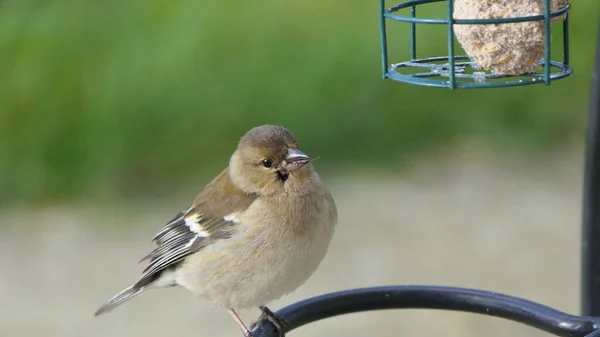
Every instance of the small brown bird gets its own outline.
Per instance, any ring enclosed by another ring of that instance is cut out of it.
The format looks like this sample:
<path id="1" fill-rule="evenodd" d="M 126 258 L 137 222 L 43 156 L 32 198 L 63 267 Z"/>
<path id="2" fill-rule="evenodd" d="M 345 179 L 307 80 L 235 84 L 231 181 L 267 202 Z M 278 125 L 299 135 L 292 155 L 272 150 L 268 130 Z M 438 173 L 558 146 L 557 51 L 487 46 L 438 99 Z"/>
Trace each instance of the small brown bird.
<path id="1" fill-rule="evenodd" d="M 143 259 L 149 261 L 141 277 L 136 283 L 117 294 L 96 311 L 95 316 L 105 312 L 148 289 L 181 286 L 221 307 L 226 308 L 247 337 L 252 335 L 234 310 L 259 307 L 262 312 L 260 319 L 268 319 L 282 332 L 286 322 L 267 308 L 266 304 L 295 290 L 311 276 L 325 256 L 337 222 L 337 212 L 335 202 L 315 171 L 309 157 L 299 150 L 297 141 L 289 131 L 280 126 L 264 125 L 252 129 L 243 136 L 231 158 L 228 167 L 203 189 L 190 208 L 178 214 L 160 230 L 153 240 L 158 246 Z"/>

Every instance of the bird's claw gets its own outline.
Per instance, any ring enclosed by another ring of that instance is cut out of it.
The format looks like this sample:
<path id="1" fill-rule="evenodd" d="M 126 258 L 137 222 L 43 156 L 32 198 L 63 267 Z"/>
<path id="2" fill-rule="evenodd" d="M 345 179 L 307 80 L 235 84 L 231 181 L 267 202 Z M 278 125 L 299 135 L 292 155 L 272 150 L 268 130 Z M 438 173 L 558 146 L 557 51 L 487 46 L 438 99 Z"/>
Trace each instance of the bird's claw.
<path id="1" fill-rule="evenodd" d="M 260 321 L 265 320 L 269 321 L 276 329 L 278 333 L 278 337 L 285 337 L 285 329 L 289 326 L 289 322 L 280 316 L 276 314 L 267 307 L 265 306 L 260 307 L 262 312 L 257 321 L 250 325 L 250 329 L 253 330 L 257 326 Z"/>

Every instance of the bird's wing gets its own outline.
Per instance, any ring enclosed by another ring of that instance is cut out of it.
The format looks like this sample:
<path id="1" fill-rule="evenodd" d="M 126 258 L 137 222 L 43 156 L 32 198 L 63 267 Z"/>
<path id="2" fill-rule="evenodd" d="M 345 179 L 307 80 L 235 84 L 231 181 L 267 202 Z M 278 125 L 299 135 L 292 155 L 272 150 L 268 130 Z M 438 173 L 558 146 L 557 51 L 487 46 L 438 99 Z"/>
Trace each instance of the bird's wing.
<path id="1" fill-rule="evenodd" d="M 228 238 L 237 223 L 236 215 L 245 210 L 256 200 L 257 196 L 243 192 L 233 185 L 229 178 L 228 170 L 226 169 L 209 184 L 204 189 L 197 197 L 192 207 L 179 213 L 158 232 L 152 240 L 158 245 L 152 252 L 141 260 L 150 260 L 135 287 L 143 287 L 156 280 L 165 269 L 176 266 L 188 256 L 217 240 Z"/>

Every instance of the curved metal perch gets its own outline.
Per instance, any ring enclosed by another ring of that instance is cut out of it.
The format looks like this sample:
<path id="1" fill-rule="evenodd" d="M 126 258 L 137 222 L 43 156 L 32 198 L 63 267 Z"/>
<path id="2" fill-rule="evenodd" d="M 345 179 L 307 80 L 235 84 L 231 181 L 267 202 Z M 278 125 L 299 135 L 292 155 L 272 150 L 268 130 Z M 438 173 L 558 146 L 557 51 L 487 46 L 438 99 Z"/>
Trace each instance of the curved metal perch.
<path id="1" fill-rule="evenodd" d="M 327 318 L 345 314 L 375 310 L 392 309 L 436 309 L 469 312 L 499 317 L 531 326 L 562 337 L 569 337 L 600 336 L 600 318 L 577 316 L 568 314 L 538 303 L 515 297 L 488 291 L 464 288 L 411 285 L 407 286 L 391 286 L 354 289 L 322 295 L 301 301 L 275 312 L 290 323 L 285 332 L 286 333 L 306 324 Z M 260 321 L 252 332 L 255 337 L 274 337 L 278 336 L 274 326 L 269 321 Z"/>

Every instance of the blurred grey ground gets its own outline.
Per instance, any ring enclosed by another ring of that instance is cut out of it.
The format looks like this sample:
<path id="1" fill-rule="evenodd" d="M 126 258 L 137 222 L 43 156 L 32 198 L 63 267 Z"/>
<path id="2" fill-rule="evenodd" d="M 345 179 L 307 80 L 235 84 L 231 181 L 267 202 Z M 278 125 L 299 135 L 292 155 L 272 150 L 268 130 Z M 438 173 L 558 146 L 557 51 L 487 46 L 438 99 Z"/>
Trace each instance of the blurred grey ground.
<path id="1" fill-rule="evenodd" d="M 296 292 L 272 304 L 274 310 L 303 298 L 346 288 L 395 284 L 430 284 L 482 288 L 523 297 L 572 313 L 579 312 L 579 249 L 582 166 L 580 155 L 561 154 L 529 165 L 522 162 L 499 163 L 495 160 L 424 163 L 410 173 L 384 179 L 364 177 L 359 180 L 329 177 L 327 181 L 338 203 L 340 223 L 328 256 L 314 276 Z M 61 336 L 65 337 L 242 336 L 227 313 L 191 296 L 181 288 L 149 292 L 98 318 L 92 317 L 95 309 L 116 292 L 135 281 L 143 266 L 135 263 L 153 247 L 149 240 L 166 220 L 182 207 L 181 200 L 172 200 L 167 204 L 134 205 L 130 211 L 72 206 L 39 210 L 23 209 L 4 210 L 0 215 L 4 230 L 0 238 L 0 298 L 3 305 L 0 317 L 0 337 Z M 546 334 L 531 328 L 499 319 L 470 314 L 420 310 L 399 310 L 354 314 L 318 322 L 292 332 L 290 336 L 481 336 L 541 336 Z M 241 315 L 249 324 L 259 313 L 249 310 Z M 112 226 L 95 226 L 108 221 Z"/>

